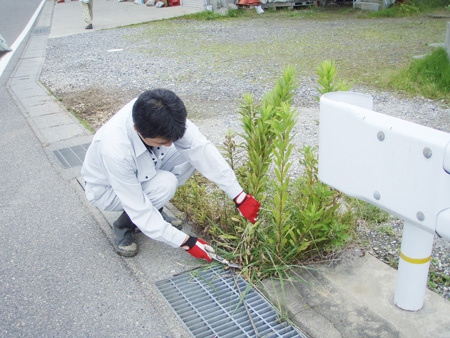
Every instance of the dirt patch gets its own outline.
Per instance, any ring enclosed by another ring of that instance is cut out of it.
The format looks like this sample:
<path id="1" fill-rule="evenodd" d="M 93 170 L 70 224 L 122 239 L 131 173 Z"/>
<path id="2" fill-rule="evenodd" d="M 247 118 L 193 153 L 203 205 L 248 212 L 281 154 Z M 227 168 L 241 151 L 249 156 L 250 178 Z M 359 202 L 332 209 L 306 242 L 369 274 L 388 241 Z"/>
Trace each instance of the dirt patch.
<path id="1" fill-rule="evenodd" d="M 107 121 L 125 104 L 134 97 L 139 94 L 135 91 L 131 90 L 123 91 L 118 95 L 117 91 L 110 91 L 97 87 L 92 87 L 83 90 L 58 94 L 62 101 L 69 111 L 73 112 L 77 117 L 83 120 L 95 131 L 96 131 Z"/>

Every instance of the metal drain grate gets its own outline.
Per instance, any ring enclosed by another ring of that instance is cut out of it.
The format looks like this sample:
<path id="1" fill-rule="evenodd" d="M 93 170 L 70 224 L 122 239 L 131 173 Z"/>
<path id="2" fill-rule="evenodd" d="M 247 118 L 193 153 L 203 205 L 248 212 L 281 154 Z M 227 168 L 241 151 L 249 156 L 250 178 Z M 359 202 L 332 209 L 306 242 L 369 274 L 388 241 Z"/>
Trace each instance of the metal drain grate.
<path id="1" fill-rule="evenodd" d="M 84 144 L 82 145 L 78 145 L 73 147 L 65 148 L 53 151 L 55 155 L 65 169 L 83 165 L 82 164 L 87 150 L 90 144 Z"/>
<path id="2" fill-rule="evenodd" d="M 48 34 L 50 31 L 50 27 L 48 26 L 44 27 L 38 27 L 33 30 L 33 34 L 36 35 Z"/>
<path id="3" fill-rule="evenodd" d="M 292 337 L 308 338 L 300 330 L 286 322 L 279 323 L 279 313 L 261 294 L 251 287 L 246 291 L 248 284 L 243 278 L 230 271 L 225 271 L 221 265 L 216 265 L 206 269 L 198 269 L 155 283 L 158 289 L 194 337 L 199 338 L 203 337 L 213 338 L 262 337 L 267 338 L 281 337 L 285 338 Z M 244 302 L 240 300 L 245 293 Z M 254 326 L 258 332 L 256 334 Z"/>

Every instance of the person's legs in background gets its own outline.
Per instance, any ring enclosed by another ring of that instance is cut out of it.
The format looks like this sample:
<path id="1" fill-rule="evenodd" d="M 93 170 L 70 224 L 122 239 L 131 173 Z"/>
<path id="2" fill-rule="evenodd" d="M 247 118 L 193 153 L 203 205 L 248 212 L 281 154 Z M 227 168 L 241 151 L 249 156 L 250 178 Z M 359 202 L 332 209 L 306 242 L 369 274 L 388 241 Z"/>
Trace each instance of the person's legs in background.
<path id="1" fill-rule="evenodd" d="M 84 0 L 80 1 L 80 2 L 82 9 L 84 20 L 86 24 L 85 30 L 86 29 L 93 29 L 93 0 L 90 0 L 87 4 Z"/>

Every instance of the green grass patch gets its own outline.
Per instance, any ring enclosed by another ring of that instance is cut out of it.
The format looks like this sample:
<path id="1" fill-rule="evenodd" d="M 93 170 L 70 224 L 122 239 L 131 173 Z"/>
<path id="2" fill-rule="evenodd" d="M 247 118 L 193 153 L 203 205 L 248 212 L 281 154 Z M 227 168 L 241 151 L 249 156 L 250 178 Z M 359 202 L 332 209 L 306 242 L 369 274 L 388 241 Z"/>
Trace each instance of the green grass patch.
<path id="1" fill-rule="evenodd" d="M 410 16 L 429 12 L 438 9 L 447 9 L 450 4 L 450 0 L 405 0 L 403 1 L 399 1 L 395 3 L 390 7 L 381 11 L 361 13 L 361 17 L 376 18 L 394 18 Z"/>
<path id="2" fill-rule="evenodd" d="M 444 41 L 446 21 L 422 16 L 390 20 L 386 19 L 352 20 L 357 17 L 355 13 L 320 9 L 291 11 L 267 11 L 258 17 L 255 10 L 240 10 L 236 11 L 236 17 L 215 21 L 194 19 L 206 15 L 211 15 L 210 11 L 172 20 L 155 22 L 148 25 L 149 29 L 141 30 L 138 34 L 130 35 L 127 39 L 139 45 L 136 51 L 144 54 L 150 59 L 161 57 L 170 58 L 175 65 L 185 63 L 186 58 L 193 59 L 192 63 L 176 72 L 176 81 L 214 76 L 240 77 L 244 76 L 262 86 L 267 86 L 275 80 L 280 66 L 284 64 L 293 64 L 298 70 L 300 76 L 310 76 L 315 73 L 317 64 L 325 60 L 334 60 L 339 68 L 339 76 L 347 81 L 372 88 L 376 87 L 391 90 L 395 87 L 389 86 L 392 73 L 410 62 L 412 56 L 429 53 L 428 43 Z M 248 28 L 262 33 L 249 39 L 244 32 Z M 306 24 L 308 28 L 308 34 L 301 34 Z M 173 49 L 172 43 L 180 47 L 176 53 Z M 161 43 L 161 40 L 171 41 L 171 44 Z M 267 30 L 268 25 L 274 26 L 274 30 Z M 166 72 L 155 76 L 168 76 Z M 253 76 L 257 68 L 258 74 Z"/>
<path id="3" fill-rule="evenodd" d="M 439 8 L 444 8 L 450 5 L 450 0 L 412 0 L 410 1 L 403 1 L 403 3 L 408 4 L 410 4 L 418 7 L 423 11 Z"/>
<path id="4" fill-rule="evenodd" d="M 355 199 L 351 199 L 351 204 L 357 218 L 363 220 L 369 224 L 378 225 L 386 222 L 390 219 L 390 214 L 383 210 L 371 204 Z"/>
<path id="5" fill-rule="evenodd" d="M 168 20 L 175 20 L 180 19 L 204 21 L 217 20 L 223 20 L 236 18 L 261 19 L 261 20 L 277 18 L 289 18 L 300 19 L 304 18 L 325 19 L 335 18 L 337 16 L 353 15 L 358 13 L 351 8 L 327 7 L 304 6 L 299 8 L 291 9 L 285 8 L 277 9 L 269 8 L 262 14 L 258 14 L 254 8 L 241 8 L 234 10 L 230 10 L 225 14 L 215 13 L 211 11 L 205 11 L 192 14 L 188 14 L 178 18 L 170 19 Z"/>
<path id="6" fill-rule="evenodd" d="M 374 12 L 369 12 L 365 14 L 366 17 L 371 18 L 392 18 L 403 17 L 412 15 L 417 14 L 421 12 L 420 8 L 412 4 L 406 3 L 398 3 L 393 6 L 389 8 L 382 10 Z"/>
<path id="7" fill-rule="evenodd" d="M 434 257 L 431 261 L 429 273 L 428 286 L 431 290 L 437 291 L 439 285 L 449 288 L 450 286 L 450 276 L 448 276 L 444 273 L 444 269 L 440 264 L 439 260 L 435 258 Z"/>
<path id="8" fill-rule="evenodd" d="M 419 95 L 434 99 L 441 99 L 448 100 L 450 92 L 450 63 L 447 52 L 444 48 L 438 48 L 422 59 L 413 60 L 410 64 L 392 76 L 390 83 L 394 88 L 413 95 Z"/>
<path id="9" fill-rule="evenodd" d="M 255 16 L 259 15 L 254 11 L 248 11 L 241 9 L 235 10 L 228 10 L 227 14 L 214 13 L 216 12 L 206 10 L 198 13 L 189 14 L 182 17 L 183 19 L 190 20 L 198 20 L 203 21 L 216 20 L 220 20 L 232 18 L 257 17 Z"/>

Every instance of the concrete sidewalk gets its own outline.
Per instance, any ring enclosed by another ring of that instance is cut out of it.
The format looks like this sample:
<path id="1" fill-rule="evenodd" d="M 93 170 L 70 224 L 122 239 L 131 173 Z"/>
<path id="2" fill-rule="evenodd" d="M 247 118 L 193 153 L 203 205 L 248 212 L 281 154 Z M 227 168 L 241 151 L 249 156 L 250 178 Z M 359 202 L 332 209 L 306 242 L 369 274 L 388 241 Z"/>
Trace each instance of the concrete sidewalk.
<path id="1" fill-rule="evenodd" d="M 308 283 L 296 283 L 286 286 L 287 309 L 293 321 L 311 337 L 450 337 L 450 302 L 427 289 L 424 309 L 418 312 L 405 312 L 394 306 L 393 299 L 397 271 L 368 255 L 361 257 L 353 256 L 345 262 L 333 268 L 323 268 L 319 271 L 302 276 Z M 9 85 L 27 120 L 32 127 L 53 166 L 83 200 L 82 182 L 79 178 L 80 166 L 64 169 L 54 154 L 54 150 L 89 143 L 93 136 L 39 83 L 40 72 L 45 59 L 46 39 L 85 32 L 79 2 L 68 0 L 60 5 L 47 0 L 34 31 L 51 27 L 50 34 L 33 34 L 17 70 Z M 154 283 L 189 269 L 199 263 L 182 250 L 176 250 L 138 234 L 140 253 L 134 258 L 124 259 L 130 270 L 142 284 L 151 300 L 161 308 L 168 325 L 185 337 L 180 321 L 171 312 L 155 289 Z M 200 10 L 180 7 L 155 8 L 129 3 L 120 3 L 116 0 L 94 0 L 94 29 L 98 30 L 192 13 Z M 102 213 L 86 203 L 108 239 L 112 240 L 111 225 L 118 213 Z M 266 287 L 270 295 L 274 287 L 267 281 Z M 186 225 L 184 232 L 193 233 Z"/>
<path id="2" fill-rule="evenodd" d="M 53 38 L 82 33 L 88 33 L 93 31 L 159 20 L 186 15 L 203 11 L 202 9 L 180 6 L 167 7 L 157 8 L 153 6 L 137 5 L 131 0 L 124 2 L 118 2 L 118 0 L 93 0 L 93 30 L 86 30 L 81 8 L 79 1 L 65 0 L 65 3 L 55 3 L 50 34 L 48 38 Z"/>
<path id="3" fill-rule="evenodd" d="M 415 312 L 404 311 L 395 306 L 393 301 L 397 277 L 397 271 L 370 255 L 361 256 L 356 254 L 349 256 L 334 267 L 318 266 L 317 270 L 299 271 L 299 275 L 305 282 L 284 283 L 287 302 L 287 310 L 292 320 L 305 332 L 312 337 L 336 338 L 341 337 L 391 337 L 418 338 L 439 337 L 444 338 L 450 336 L 450 302 L 432 291 L 426 290 L 424 305 L 421 311 Z M 265 281 L 265 287 L 275 300 L 273 287 L 269 281 Z M 278 295 L 282 294 L 280 285 L 276 285 Z"/>

